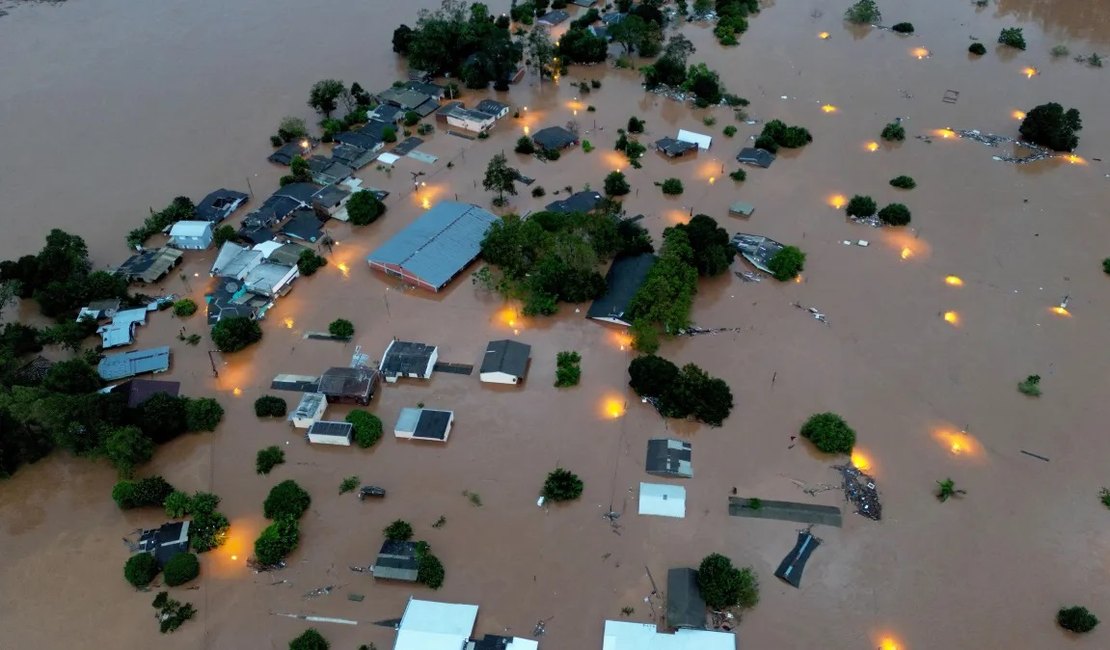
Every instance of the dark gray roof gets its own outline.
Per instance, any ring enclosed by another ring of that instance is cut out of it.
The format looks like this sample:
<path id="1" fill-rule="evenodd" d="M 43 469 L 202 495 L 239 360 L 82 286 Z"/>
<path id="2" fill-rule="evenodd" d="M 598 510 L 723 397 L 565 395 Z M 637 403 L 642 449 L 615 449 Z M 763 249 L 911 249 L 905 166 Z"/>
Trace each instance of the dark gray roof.
<path id="1" fill-rule="evenodd" d="M 302 147 L 300 140 L 287 143 L 273 152 L 268 158 L 269 161 L 278 164 L 287 166 L 291 164 L 292 159 L 297 156 L 306 156 L 312 148 L 314 143 L 309 140 L 309 147 Z"/>
<path id="2" fill-rule="evenodd" d="M 798 533 L 795 546 L 781 562 L 774 575 L 796 588 L 800 587 L 800 582 L 805 565 L 811 554 L 822 541 L 807 532 L 803 531 Z"/>
<path id="3" fill-rule="evenodd" d="M 325 158 L 321 156 L 314 156 L 308 161 L 313 180 L 314 182 L 328 185 L 336 183 L 349 177 L 355 172 L 354 168 L 342 160 L 335 157 L 333 152 L 333 158 Z M 357 151 L 361 152 L 364 150 L 358 149 Z"/>
<path id="4" fill-rule="evenodd" d="M 167 345 L 148 349 L 137 350 L 106 356 L 98 363 L 98 372 L 102 379 L 109 381 L 121 379 L 137 375 L 164 371 L 168 370 L 170 362 L 170 349 Z"/>
<path id="5" fill-rule="evenodd" d="M 267 261 L 277 264 L 292 266 L 296 265 L 302 252 L 310 249 L 302 245 L 290 242 L 285 244 L 271 252 L 267 258 Z"/>
<path id="6" fill-rule="evenodd" d="M 340 421 L 331 421 L 317 420 L 308 428 L 308 434 L 341 438 L 350 438 L 353 427 L 351 423 Z"/>
<path id="7" fill-rule="evenodd" d="M 565 21 L 569 18 L 569 14 L 567 12 L 560 10 L 553 10 L 545 14 L 538 19 L 537 22 L 541 22 L 548 25 L 557 25 Z"/>
<path id="8" fill-rule="evenodd" d="M 602 200 L 602 195 L 595 191 L 580 191 L 570 196 L 565 199 L 552 202 L 546 205 L 545 209 L 552 212 L 565 213 L 581 212 L 585 213 L 593 211 Z"/>
<path id="9" fill-rule="evenodd" d="M 466 646 L 468 650 L 504 650 L 510 647 L 513 641 L 513 637 L 509 637 L 497 635 L 486 634 L 483 638 L 479 639 L 475 638 L 471 638 L 471 645 Z"/>
<path id="10" fill-rule="evenodd" d="M 303 183 L 297 182 L 288 184 L 280 188 L 274 193 L 273 197 L 285 197 L 299 202 L 304 205 L 310 205 L 312 198 L 321 188 L 321 186 L 313 183 Z"/>
<path id="11" fill-rule="evenodd" d="M 366 150 L 371 150 L 377 148 L 381 143 L 381 139 L 370 134 L 356 131 L 346 131 L 336 134 L 334 137 L 335 142 L 346 144 Z"/>
<path id="12" fill-rule="evenodd" d="M 671 157 L 679 156 L 683 155 L 689 151 L 698 149 L 698 145 L 695 143 L 688 142 L 669 137 L 664 137 L 655 142 L 656 149 Z"/>
<path id="13" fill-rule="evenodd" d="M 167 523 L 156 529 L 145 530 L 140 534 L 137 550 L 141 552 L 148 552 L 153 554 L 159 567 L 164 567 L 167 561 L 176 555 L 189 551 L 188 533 L 190 522 L 184 521 Z"/>
<path id="14" fill-rule="evenodd" d="M 255 224 L 250 226 L 244 225 L 237 233 L 238 238 L 252 244 L 262 243 L 274 239 L 274 232 L 267 227 Z"/>
<path id="15" fill-rule="evenodd" d="M 626 314 L 633 297 L 643 282 L 656 260 L 656 255 L 647 253 L 619 258 L 614 261 L 606 276 L 606 293 L 593 302 L 587 313 L 587 318 L 606 319 L 627 325 L 631 324 Z"/>
<path id="16" fill-rule="evenodd" d="M 371 137 L 381 141 L 386 128 L 393 128 L 396 135 L 397 130 L 393 124 L 384 122 L 379 120 L 371 119 L 356 132 Z"/>
<path id="17" fill-rule="evenodd" d="M 730 243 L 746 260 L 762 271 L 770 273 L 768 262 L 784 248 L 783 244 L 764 236 L 741 233 L 737 233 L 731 238 Z"/>
<path id="18" fill-rule="evenodd" d="M 248 195 L 240 192 L 227 189 L 219 189 L 205 196 L 196 206 L 196 219 L 201 220 L 206 220 L 217 224 L 229 216 L 244 203 L 248 201 Z"/>
<path id="19" fill-rule="evenodd" d="M 692 447 L 689 442 L 670 439 L 650 439 L 647 445 L 647 454 L 645 466 L 647 473 L 660 476 L 676 478 L 692 478 L 692 468 L 691 457 Z"/>
<path id="20" fill-rule="evenodd" d="M 697 583 L 697 571 L 691 568 L 678 568 L 668 570 L 666 595 L 667 599 L 666 619 L 668 626 L 674 628 L 687 628 L 704 629 L 706 625 L 706 605 L 700 593 Z"/>
<path id="21" fill-rule="evenodd" d="M 395 123 L 403 118 L 403 112 L 399 107 L 389 104 L 382 103 L 371 112 L 373 119 L 388 123 Z"/>
<path id="22" fill-rule="evenodd" d="M 295 211 L 292 216 L 282 227 L 281 232 L 290 237 L 313 243 L 317 241 L 322 235 L 322 224 L 312 209 L 302 208 Z"/>
<path id="23" fill-rule="evenodd" d="M 552 126 L 537 131 L 533 136 L 533 141 L 538 145 L 545 149 L 562 149 L 575 144 L 578 140 L 577 136 L 573 133 L 565 128 L 558 126 Z"/>
<path id="24" fill-rule="evenodd" d="M 602 22 L 609 26 L 615 25 L 620 22 L 625 18 L 626 14 L 622 13 L 607 13 L 602 15 L 601 18 Z"/>
<path id="25" fill-rule="evenodd" d="M 395 340 L 391 344 L 380 366 L 381 371 L 387 376 L 394 376 L 415 374 L 422 375 L 428 366 L 432 355 L 436 350 L 435 346 L 414 342 Z"/>
<path id="26" fill-rule="evenodd" d="M 373 566 L 373 575 L 375 579 L 389 579 L 413 582 L 417 580 L 419 564 L 416 552 L 416 542 L 385 540 Z"/>
<path id="27" fill-rule="evenodd" d="M 478 103 L 474 108 L 478 111 L 492 115 L 496 115 L 502 111 L 508 109 L 508 105 L 492 99 L 484 99 Z"/>
<path id="28" fill-rule="evenodd" d="M 377 376 L 377 370 L 370 368 L 335 367 L 326 370 L 320 378 L 318 392 L 322 393 L 331 398 L 366 398 L 371 396 Z"/>
<path id="29" fill-rule="evenodd" d="M 183 255 L 182 251 L 168 247 L 164 247 L 159 249 L 145 250 L 126 259 L 114 272 L 130 281 L 139 281 L 147 283 L 156 282 L 169 273 L 169 271 L 181 263 Z"/>
<path id="30" fill-rule="evenodd" d="M 116 387 L 112 392 L 126 395 L 128 408 L 136 408 L 144 402 L 157 394 L 162 393 L 175 397 L 179 395 L 180 387 L 180 382 L 174 381 L 165 381 L 142 379 L 133 379 Z"/>
<path id="31" fill-rule="evenodd" d="M 526 374 L 531 350 L 530 346 L 513 340 L 504 339 L 489 342 L 480 369 L 480 373 L 495 372 L 501 372 L 517 378 L 524 378 Z"/>
<path id="32" fill-rule="evenodd" d="M 413 438 L 436 440 L 445 440 L 447 436 L 447 430 L 452 416 L 452 412 L 427 409 L 422 409 Z"/>
<path id="33" fill-rule="evenodd" d="M 313 203 L 329 208 L 338 206 L 342 200 L 350 195 L 350 191 L 347 190 L 334 184 L 330 184 L 318 191 L 313 197 Z"/>
<path id="34" fill-rule="evenodd" d="M 473 204 L 445 201 L 434 206 L 372 252 L 367 259 L 370 263 L 396 265 L 437 289 L 443 287 L 478 256 L 482 239 L 498 217 Z"/>
<path id="35" fill-rule="evenodd" d="M 256 294 L 248 290 L 243 283 L 233 277 L 218 277 L 213 291 L 205 296 L 207 311 L 207 320 L 209 325 L 215 325 L 220 319 L 241 316 L 254 319 L 258 317 L 259 313 L 272 302 L 271 298 Z"/>
<path id="36" fill-rule="evenodd" d="M 764 149 L 750 148 L 743 148 L 736 157 L 739 162 L 750 164 L 765 168 L 769 167 L 775 159 L 774 155 Z"/>

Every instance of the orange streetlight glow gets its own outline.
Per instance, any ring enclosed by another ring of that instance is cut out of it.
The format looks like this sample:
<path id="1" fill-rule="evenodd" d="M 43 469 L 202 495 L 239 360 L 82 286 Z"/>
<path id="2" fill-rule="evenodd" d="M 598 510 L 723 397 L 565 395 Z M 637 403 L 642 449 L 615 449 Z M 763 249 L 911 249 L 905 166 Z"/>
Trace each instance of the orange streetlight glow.
<path id="1" fill-rule="evenodd" d="M 832 207 L 836 209 L 840 209 L 847 204 L 847 200 L 845 196 L 838 194 L 829 197 L 828 204 Z"/>
<path id="2" fill-rule="evenodd" d="M 908 259 L 913 256 L 913 250 L 908 247 L 903 247 L 900 254 L 901 259 L 904 260 Z"/>
<path id="3" fill-rule="evenodd" d="M 884 637 L 880 643 L 879 650 L 900 650 L 900 647 L 894 639 L 888 637 Z"/>
<path id="4" fill-rule="evenodd" d="M 603 413 L 606 418 L 611 419 L 619 418 L 624 415 L 625 412 L 624 401 L 617 397 L 606 397 L 603 402 Z"/>
<path id="5" fill-rule="evenodd" d="M 1054 306 L 1050 308 L 1051 312 L 1057 315 L 1065 317 L 1070 317 L 1071 315 L 1069 311 L 1065 307 L 1061 306 Z"/>
<path id="6" fill-rule="evenodd" d="M 822 111 L 826 113 L 834 113 L 839 109 L 835 106 L 830 104 L 826 104 L 821 107 Z"/>
<path id="7" fill-rule="evenodd" d="M 980 455 L 980 446 L 976 439 L 964 431 L 955 431 L 942 428 L 934 432 L 933 436 L 938 443 L 947 451 L 954 456 L 971 458 Z"/>
<path id="8" fill-rule="evenodd" d="M 1026 113 L 1019 110 L 1014 110 L 1011 115 L 1014 119 L 1019 120 L 1024 120 L 1026 116 Z"/>
<path id="9" fill-rule="evenodd" d="M 232 394 L 239 397 L 242 393 L 242 389 L 239 387 L 235 387 L 232 392 L 234 393 Z"/>
<path id="10" fill-rule="evenodd" d="M 952 325 L 960 325 L 960 318 L 959 314 L 955 311 L 945 311 L 943 316 L 944 321 Z"/>
<path id="11" fill-rule="evenodd" d="M 830 36 L 829 32 L 825 31 L 818 33 L 818 38 L 822 40 L 826 40 L 830 38 Z"/>
<path id="12" fill-rule="evenodd" d="M 283 321 L 284 326 L 288 329 L 292 329 L 295 323 L 293 319 L 291 318 L 285 318 Z"/>
<path id="13" fill-rule="evenodd" d="M 617 345 L 621 351 L 624 351 L 631 348 L 633 339 L 629 334 L 621 332 L 614 332 L 611 339 L 615 345 Z"/>
<path id="14" fill-rule="evenodd" d="M 879 143 L 875 141 L 870 141 L 865 146 L 868 152 L 876 152 L 879 148 Z"/>
<path id="15" fill-rule="evenodd" d="M 794 282 L 798 284 L 804 282 L 804 276 L 800 273 L 794 278 Z"/>
<path id="16" fill-rule="evenodd" d="M 950 275 L 945 278 L 945 283 L 950 286 L 957 286 L 955 287 L 963 286 L 964 282 L 959 276 Z"/>
<path id="17" fill-rule="evenodd" d="M 863 471 L 869 471 L 872 467 L 872 463 L 870 457 L 864 452 L 857 448 L 852 451 L 851 456 L 851 463 L 857 468 Z"/>
<path id="18" fill-rule="evenodd" d="M 1081 157 L 1074 154 L 1069 154 L 1064 158 L 1071 164 L 1086 164 L 1086 160 Z"/>
<path id="19" fill-rule="evenodd" d="M 337 267 L 344 277 L 349 277 L 350 270 L 348 265 L 345 263 L 338 263 Z"/>
<path id="20" fill-rule="evenodd" d="M 1022 70 L 1022 73 L 1026 75 L 1030 79 L 1039 73 L 1039 72 L 1036 68 L 1032 67 L 1027 67 Z"/>
<path id="21" fill-rule="evenodd" d="M 952 129 L 948 128 L 933 130 L 933 134 L 945 139 L 950 139 L 956 137 L 955 133 Z"/>
<path id="22" fill-rule="evenodd" d="M 930 56 L 929 50 L 923 47 L 917 47 L 912 50 L 913 56 L 920 60 L 929 56 Z"/>

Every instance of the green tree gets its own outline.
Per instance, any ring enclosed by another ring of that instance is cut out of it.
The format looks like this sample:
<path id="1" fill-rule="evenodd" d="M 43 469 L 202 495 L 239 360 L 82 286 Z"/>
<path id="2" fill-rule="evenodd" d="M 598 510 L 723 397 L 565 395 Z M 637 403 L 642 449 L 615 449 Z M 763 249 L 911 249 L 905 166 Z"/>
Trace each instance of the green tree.
<path id="1" fill-rule="evenodd" d="M 525 155 L 533 155 L 535 152 L 535 146 L 533 140 L 527 136 L 521 136 L 517 141 L 514 151 L 517 153 Z"/>
<path id="2" fill-rule="evenodd" d="M 903 34 L 912 34 L 915 30 L 913 24 L 908 22 L 901 22 L 897 23 L 891 27 L 892 31 Z"/>
<path id="3" fill-rule="evenodd" d="M 393 143 L 397 141 L 396 131 L 395 127 L 391 126 L 385 126 L 382 131 L 382 138 L 383 142 L 388 143 Z"/>
<path id="4" fill-rule="evenodd" d="M 767 122 L 755 144 L 756 148 L 765 148 L 773 153 L 778 147 L 797 148 L 804 146 L 812 141 L 812 136 L 804 127 L 788 125 L 778 119 Z M 768 146 L 768 140 L 773 141 L 776 146 L 772 147 Z"/>
<path id="5" fill-rule="evenodd" d="M 1019 129 L 1020 135 L 1023 140 L 1058 151 L 1073 151 L 1078 145 L 1078 137 L 1075 133 L 1083 128 L 1079 111 L 1073 108 L 1066 110 L 1058 103 L 1052 102 L 1035 107 L 1027 113 Z"/>
<path id="6" fill-rule="evenodd" d="M 163 503 L 165 511 L 167 517 L 175 519 L 182 518 L 188 515 L 191 511 L 191 500 L 188 494 L 181 491 L 175 490 L 166 497 Z"/>
<path id="7" fill-rule="evenodd" d="M 901 175 L 890 180 L 889 184 L 894 187 L 902 189 L 913 189 L 917 186 L 915 181 L 912 177 Z"/>
<path id="8" fill-rule="evenodd" d="M 279 519 L 283 517 L 290 517 L 298 520 L 311 505 L 311 496 L 293 480 L 285 480 L 274 486 L 269 493 L 263 504 L 264 516 L 270 519 Z"/>
<path id="9" fill-rule="evenodd" d="M 304 119 L 288 116 L 281 119 L 278 129 L 278 135 L 283 142 L 290 142 L 299 138 L 307 137 L 308 133 Z"/>
<path id="10" fill-rule="evenodd" d="M 661 183 L 662 192 L 667 195 L 679 195 L 683 193 L 684 189 L 681 180 L 676 178 L 668 178 Z"/>
<path id="11" fill-rule="evenodd" d="M 969 45 L 968 50 L 971 54 L 979 56 L 985 55 L 987 51 L 985 46 L 979 42 L 975 42 Z"/>
<path id="12" fill-rule="evenodd" d="M 310 276 L 314 274 L 321 268 L 327 265 L 327 260 L 310 249 L 304 249 L 299 255 L 297 263 L 299 273 L 304 276 Z"/>
<path id="13" fill-rule="evenodd" d="M 557 365 L 555 387 L 568 387 L 577 385 L 579 383 L 581 374 L 580 365 L 581 357 L 578 352 L 570 351 L 562 351 L 557 354 Z"/>
<path id="14" fill-rule="evenodd" d="M 235 352 L 241 350 L 258 341 L 262 338 L 262 332 L 258 322 L 246 316 L 234 316 L 220 319 L 211 329 L 211 338 L 220 352 Z"/>
<path id="15" fill-rule="evenodd" d="M 607 195 L 612 196 L 620 196 L 627 195 L 631 189 L 624 174 L 619 171 L 613 171 L 608 174 L 604 181 L 604 190 Z"/>
<path id="16" fill-rule="evenodd" d="M 141 588 L 147 586 L 156 577 L 159 572 L 158 563 L 151 553 L 143 552 L 131 556 L 125 564 L 124 571 L 124 576 L 126 580 L 136 588 Z"/>
<path id="17" fill-rule="evenodd" d="M 254 405 L 254 410 L 257 417 L 284 417 L 287 412 L 287 403 L 283 398 L 271 395 L 264 395 L 255 400 Z"/>
<path id="18" fill-rule="evenodd" d="M 116 469 L 122 478 L 128 478 L 132 476 L 135 468 L 147 462 L 153 457 L 154 449 L 154 443 L 137 427 L 131 426 L 112 429 L 105 438 L 103 448 L 104 454 Z"/>
<path id="19" fill-rule="evenodd" d="M 679 368 L 669 360 L 652 354 L 648 354 L 633 359 L 628 368 L 630 378 L 629 385 L 640 397 L 661 397 L 670 393 L 678 380 Z"/>
<path id="20" fill-rule="evenodd" d="M 891 141 L 903 141 L 905 138 L 905 129 L 900 123 L 896 122 L 886 124 L 881 133 L 882 140 Z"/>
<path id="21" fill-rule="evenodd" d="M 170 558 L 166 563 L 163 569 L 165 584 L 172 587 L 184 584 L 196 578 L 200 572 L 200 565 L 196 554 L 185 552 L 187 553 L 180 553 Z"/>
<path id="22" fill-rule="evenodd" d="M 258 562 L 264 566 L 271 566 L 279 564 L 288 554 L 295 550 L 299 542 L 299 525 L 297 519 L 292 516 L 282 516 L 264 529 L 254 543 L 255 557 Z"/>
<path id="23" fill-rule="evenodd" d="M 874 200 L 870 196 L 854 195 L 849 201 L 846 207 L 846 214 L 850 217 L 868 217 L 876 214 L 878 208 Z"/>
<path id="24" fill-rule="evenodd" d="M 634 320 L 629 328 L 629 333 L 632 339 L 631 347 L 641 353 L 652 354 L 658 350 L 660 343 L 658 330 L 652 323 L 642 318 Z"/>
<path id="25" fill-rule="evenodd" d="M 999 34 L 998 43 L 1022 50 L 1026 50 L 1026 43 L 1023 34 L 1022 28 L 1003 28 Z"/>
<path id="26" fill-rule="evenodd" d="M 370 448 L 381 438 L 383 431 L 383 424 L 379 417 L 374 414 L 364 410 L 355 409 L 349 412 L 344 421 L 353 424 L 353 437 L 356 444 L 362 448 Z"/>
<path id="27" fill-rule="evenodd" d="M 336 319 L 330 323 L 328 328 L 329 334 L 333 337 L 341 339 L 348 340 L 352 338 L 355 330 L 353 325 L 349 320 L 343 319 Z"/>
<path id="28" fill-rule="evenodd" d="M 337 107 L 337 101 L 346 89 L 342 81 L 331 79 L 325 79 L 315 83 L 310 90 L 310 97 L 307 104 L 319 113 L 329 117 Z"/>
<path id="29" fill-rule="evenodd" d="M 558 502 L 568 501 L 578 499 L 582 494 L 584 487 L 583 481 L 575 474 L 562 468 L 557 468 L 549 473 L 543 485 L 541 493 L 547 499 Z"/>
<path id="30" fill-rule="evenodd" d="M 284 464 L 284 451 L 276 446 L 270 446 L 258 451 L 256 457 L 256 473 L 263 475 L 269 474 L 273 468 L 280 464 Z"/>
<path id="31" fill-rule="evenodd" d="M 315 628 L 311 628 L 289 642 L 289 650 L 328 650 L 330 646 L 327 640 Z"/>
<path id="32" fill-rule="evenodd" d="M 739 606 L 745 608 L 755 607 L 759 600 L 759 587 L 758 578 L 750 567 L 742 569 L 735 568 L 730 559 L 720 554 L 713 553 L 703 559 L 697 572 L 697 583 L 702 596 L 708 606 L 717 610 Z"/>
<path id="33" fill-rule="evenodd" d="M 508 166 L 506 158 L 503 154 L 496 154 L 490 159 L 483 181 L 483 186 L 486 191 L 494 191 L 498 193 L 497 205 L 504 205 L 504 194 L 517 195 L 515 183 L 520 177 L 519 171 Z"/>
<path id="34" fill-rule="evenodd" d="M 620 21 L 608 29 L 608 33 L 611 38 L 622 46 L 625 54 L 629 54 L 640 47 L 649 29 L 648 24 L 640 17 L 636 15 L 627 15 Z"/>
<path id="35" fill-rule="evenodd" d="M 150 438 L 157 444 L 162 444 L 175 438 L 188 430 L 188 423 L 186 403 L 187 399 L 182 397 L 173 396 L 166 393 L 157 393 L 140 404 L 135 420 L 146 436 Z"/>
<path id="36" fill-rule="evenodd" d="M 644 133 L 645 121 L 633 116 L 628 119 L 627 128 L 628 133 Z"/>
<path id="37" fill-rule="evenodd" d="M 168 496 L 174 491 L 172 486 L 160 476 L 152 476 L 134 481 L 124 480 L 117 483 L 112 489 L 112 497 L 120 509 L 129 509 L 152 506 L 161 507 Z"/>
<path id="38" fill-rule="evenodd" d="M 950 498 L 966 495 L 966 491 L 955 487 L 955 483 L 951 478 L 947 478 L 937 482 L 938 487 L 935 497 L 941 502 L 945 502 Z"/>
<path id="39" fill-rule="evenodd" d="M 699 63 L 690 67 L 683 82 L 682 87 L 695 95 L 697 105 L 703 107 L 720 103 L 724 90 L 716 71 L 710 69 L 703 63 Z"/>
<path id="40" fill-rule="evenodd" d="M 692 251 L 692 261 L 701 276 L 715 276 L 727 271 L 735 255 L 735 250 L 730 244 L 730 237 L 725 229 L 720 227 L 715 219 L 703 214 L 697 214 L 687 223 L 674 226 L 674 228 L 685 232 Z"/>
<path id="41" fill-rule="evenodd" d="M 193 516 L 189 532 L 189 538 L 192 549 L 199 553 L 206 552 L 222 545 L 226 540 L 230 524 L 226 516 L 215 510 L 219 500 L 215 495 L 197 492 L 193 497 L 190 504 Z"/>
<path id="42" fill-rule="evenodd" d="M 222 419 L 225 410 L 214 398 L 192 398 L 185 401 L 186 423 L 187 429 L 192 432 L 205 431 L 214 431 Z"/>
<path id="43" fill-rule="evenodd" d="M 893 226 L 904 226 L 911 222 L 911 214 L 909 210 L 905 205 L 898 203 L 892 203 L 879 210 L 878 215 L 879 219 L 885 224 Z"/>
<path id="44" fill-rule="evenodd" d="M 859 0 L 845 12 L 845 20 L 855 24 L 876 24 L 881 22 L 882 16 L 875 0 Z"/>
<path id="45" fill-rule="evenodd" d="M 392 541 L 406 541 L 411 539 L 413 535 L 413 528 L 408 522 L 398 519 L 389 524 L 383 531 L 385 538 Z"/>
<path id="46" fill-rule="evenodd" d="M 43 381 L 43 387 L 50 392 L 76 395 L 94 392 L 100 388 L 103 383 L 97 371 L 82 358 L 75 358 L 53 364 L 47 372 Z"/>
<path id="47" fill-rule="evenodd" d="M 197 305 L 192 299 L 184 298 L 173 303 L 173 309 L 175 316 L 182 318 L 190 316 L 196 313 L 197 309 Z"/>
<path id="48" fill-rule="evenodd" d="M 1072 607 L 1062 608 L 1057 612 L 1056 619 L 1057 624 L 1064 629 L 1079 634 L 1087 633 L 1094 629 L 1099 623 L 1099 619 L 1086 608 L 1079 606 L 1070 606 Z"/>
<path id="49" fill-rule="evenodd" d="M 347 211 L 350 223 L 357 226 L 367 225 L 376 221 L 386 210 L 385 205 L 371 192 L 367 190 L 361 190 L 351 195 L 347 203 Z"/>
<path id="50" fill-rule="evenodd" d="M 768 262 L 768 268 L 776 279 L 780 281 L 788 281 L 796 277 L 804 268 L 806 254 L 798 248 L 794 246 L 786 246 L 777 253 Z"/>
<path id="51" fill-rule="evenodd" d="M 584 28 L 572 28 L 560 37 L 557 47 L 557 51 L 561 60 L 566 63 L 578 63 L 582 64 L 597 63 L 605 61 L 608 49 L 608 41 L 591 33 Z"/>
<path id="52" fill-rule="evenodd" d="M 445 577 L 445 570 L 441 561 L 434 555 L 426 551 L 419 554 L 417 581 L 435 590 L 439 589 L 443 584 Z"/>
<path id="53" fill-rule="evenodd" d="M 237 234 L 235 228 L 227 224 L 223 224 L 215 228 L 213 232 L 213 239 L 214 243 L 217 248 L 221 247 L 224 243 L 235 240 Z"/>
<path id="54" fill-rule="evenodd" d="M 404 56 L 408 56 L 410 46 L 413 36 L 413 30 L 404 23 L 394 30 L 392 38 L 392 48 L 394 52 Z"/>
<path id="55" fill-rule="evenodd" d="M 849 454 L 855 445 L 856 433 L 840 416 L 830 412 L 823 412 L 811 416 L 801 428 L 800 433 L 803 437 L 813 442 L 817 449 L 825 453 L 840 454 Z"/>

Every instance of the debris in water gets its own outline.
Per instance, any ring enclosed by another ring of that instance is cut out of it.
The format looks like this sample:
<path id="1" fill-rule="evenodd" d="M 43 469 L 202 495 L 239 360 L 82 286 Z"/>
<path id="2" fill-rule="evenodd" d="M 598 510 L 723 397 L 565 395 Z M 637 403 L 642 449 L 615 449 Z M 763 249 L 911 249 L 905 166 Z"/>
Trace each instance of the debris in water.
<path id="1" fill-rule="evenodd" d="M 843 487 L 846 499 L 856 505 L 858 514 L 877 521 L 881 519 L 881 507 L 876 484 L 873 478 L 850 463 L 833 467 L 841 473 L 843 480 Z"/>

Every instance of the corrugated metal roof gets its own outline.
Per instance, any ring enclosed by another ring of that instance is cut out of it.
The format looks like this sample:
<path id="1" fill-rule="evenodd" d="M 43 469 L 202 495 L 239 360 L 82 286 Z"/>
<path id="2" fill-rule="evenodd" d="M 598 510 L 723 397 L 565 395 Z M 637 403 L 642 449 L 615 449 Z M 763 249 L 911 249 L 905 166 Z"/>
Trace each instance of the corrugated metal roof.
<path id="1" fill-rule="evenodd" d="M 368 256 L 368 262 L 398 265 L 413 275 L 438 288 L 443 286 L 478 256 L 482 239 L 498 217 L 475 205 L 461 202 L 445 201 L 436 205 L 386 242 Z"/>
<path id="2" fill-rule="evenodd" d="M 133 351 L 107 356 L 98 363 L 98 372 L 103 379 L 110 381 L 140 374 L 165 371 L 169 368 L 170 356 L 170 348 L 166 346 Z"/>
<path id="3" fill-rule="evenodd" d="M 170 237 L 201 237 L 210 232 L 211 228 L 211 222 L 207 221 L 179 221 L 173 225 L 170 231 Z"/>
<path id="4" fill-rule="evenodd" d="M 478 611 L 478 606 L 474 605 L 446 603 L 410 599 L 400 623 L 394 650 L 458 650 L 463 647 L 472 634 Z"/>
<path id="5" fill-rule="evenodd" d="M 731 633 L 703 630 L 680 629 L 673 634 L 659 632 L 655 623 L 642 623 L 605 620 L 602 650 L 736 650 L 736 635 Z"/>
<path id="6" fill-rule="evenodd" d="M 653 515 L 678 518 L 685 518 L 686 492 L 684 487 L 664 484 L 657 484 L 640 482 L 638 514 L 643 515 Z"/>
<path id="7" fill-rule="evenodd" d="M 711 147 L 712 138 L 711 136 L 690 131 L 679 129 L 676 140 L 695 144 L 702 150 L 707 150 Z"/>

